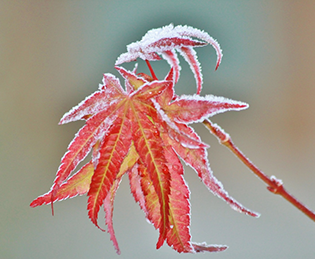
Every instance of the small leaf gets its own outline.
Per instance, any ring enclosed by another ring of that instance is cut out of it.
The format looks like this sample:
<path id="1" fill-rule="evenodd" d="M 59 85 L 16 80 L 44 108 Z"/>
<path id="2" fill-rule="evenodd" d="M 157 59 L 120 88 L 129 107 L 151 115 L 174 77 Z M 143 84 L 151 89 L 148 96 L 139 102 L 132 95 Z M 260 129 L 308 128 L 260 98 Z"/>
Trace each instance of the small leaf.
<path id="1" fill-rule="evenodd" d="M 154 82 L 150 82 L 143 85 L 134 92 L 130 94 L 130 97 L 134 96 L 139 99 L 146 100 L 153 98 L 159 95 L 166 89 L 173 86 L 171 85 L 173 85 L 171 81 L 152 81 Z"/>
<path id="2" fill-rule="evenodd" d="M 152 122 L 147 118 L 146 114 L 136 112 L 138 106 L 135 106 L 133 110 L 132 117 L 133 124 L 132 125 L 134 145 L 142 162 L 150 173 L 150 177 L 156 192 L 159 198 L 160 207 L 161 213 L 160 236 L 157 246 L 158 249 L 163 244 L 169 225 L 168 215 L 169 211 L 169 195 L 170 191 L 169 178 L 169 171 L 166 165 L 166 160 L 163 154 L 163 142 L 159 135 L 158 130 Z"/>
<path id="3" fill-rule="evenodd" d="M 88 118 L 88 117 L 108 108 L 113 101 L 118 102 L 124 97 L 123 90 L 120 85 L 119 80 L 111 74 L 104 74 L 103 85 L 100 85 L 100 91 L 95 92 L 89 96 L 83 101 L 73 108 L 63 116 L 59 123 L 59 124 L 63 124 L 74 121 Z"/>
<path id="4" fill-rule="evenodd" d="M 60 201 L 65 199 L 72 198 L 78 195 L 82 195 L 87 193 L 89 189 L 91 180 L 94 170 L 93 164 L 91 161 L 84 166 L 75 174 L 69 178 L 66 182 L 62 183 L 60 187 L 57 191 L 52 201 L 51 198 L 52 191 L 50 191 L 44 195 L 40 196 L 31 203 L 30 206 L 33 207 L 49 204 L 56 201 Z"/>
<path id="5" fill-rule="evenodd" d="M 108 231 L 110 235 L 110 239 L 111 239 L 116 250 L 117 254 L 120 254 L 120 250 L 118 244 L 113 227 L 113 223 L 112 219 L 113 215 L 113 207 L 115 195 L 121 181 L 122 177 L 120 177 L 115 179 L 111 188 L 106 197 L 103 204 L 104 205 L 105 217 L 105 221 L 108 228 Z"/>
<path id="6" fill-rule="evenodd" d="M 158 108 L 155 104 L 155 108 L 159 110 L 162 108 L 160 107 L 165 107 L 169 105 L 173 98 L 175 98 L 174 88 L 174 84 L 172 84 L 164 90 L 162 94 L 158 95 L 155 100 L 159 105 L 159 107 Z M 173 71 L 175 70 L 172 68 L 171 68 L 168 75 L 166 76 L 165 81 L 171 81 L 174 75 Z"/>
<path id="7" fill-rule="evenodd" d="M 123 67 L 115 66 L 116 70 L 121 74 L 132 87 L 133 89 L 137 89 L 141 86 L 147 82 L 147 81 L 131 72 L 126 70 L 127 69 L 121 68 Z"/>
<path id="8" fill-rule="evenodd" d="M 150 209 L 149 211 L 146 207 L 146 203 L 144 194 L 140 183 L 141 181 L 141 177 L 143 177 L 144 176 L 140 176 L 138 169 L 139 164 L 135 164 L 133 168 L 130 170 L 128 175 L 129 177 L 130 188 L 136 203 L 139 203 L 140 207 L 144 212 L 147 218 L 149 217 Z M 160 211 L 159 208 L 158 211 Z M 158 202 L 158 197 L 157 200 Z"/>
<path id="9" fill-rule="evenodd" d="M 112 123 L 114 119 L 114 114 L 109 110 L 105 110 L 94 115 L 94 116 L 87 120 L 86 124 L 79 131 L 74 139 L 70 144 L 66 153 L 62 159 L 61 164 L 56 175 L 52 191 L 52 199 L 58 189 L 60 185 L 71 173 L 81 161 L 85 158 L 100 137 L 105 134 Z"/>
<path id="10" fill-rule="evenodd" d="M 120 177 L 128 171 L 132 169 L 136 163 L 138 161 L 139 157 L 138 153 L 137 153 L 133 144 L 131 144 L 130 148 L 127 154 L 122 163 L 118 174 L 117 177 L 118 178 Z"/>
<path id="11" fill-rule="evenodd" d="M 124 108 L 121 112 L 123 115 L 115 120 L 115 124 L 111 127 L 109 132 L 101 146 L 100 151 L 100 155 L 99 162 L 95 170 L 88 195 L 89 197 L 88 201 L 88 205 L 89 217 L 94 224 L 98 227 L 97 218 L 100 206 L 102 205 L 104 199 L 107 195 L 116 177 L 119 172 L 121 164 L 124 158 L 127 154 L 131 144 L 130 124 L 129 119 L 127 116 L 128 109 Z"/>
<path id="12" fill-rule="evenodd" d="M 151 177 L 150 179 L 150 174 L 145 166 L 145 165 L 140 162 L 139 162 L 137 167 L 137 171 L 138 177 L 140 181 L 140 187 L 142 191 L 143 199 L 144 203 L 143 204 L 145 208 L 144 210 L 146 215 L 147 220 L 157 229 L 161 226 L 161 208 L 158 195 L 156 191 L 153 183 Z M 141 197 L 141 194 L 138 196 Z M 142 205 L 139 202 L 140 206 Z"/>
<path id="13" fill-rule="evenodd" d="M 222 51 L 218 42 L 214 39 L 207 33 L 198 29 L 188 26 L 187 25 L 183 26 L 179 25 L 180 26 L 177 26 L 173 29 L 180 35 L 190 37 L 195 37 L 202 40 L 206 41 L 208 44 L 212 45 L 216 52 L 217 56 L 217 62 L 215 70 L 216 69 L 217 69 L 221 62 L 223 54 L 222 55 Z"/>
<path id="14" fill-rule="evenodd" d="M 115 179 L 112 186 L 105 199 L 103 204 L 105 213 L 105 221 L 108 228 L 108 231 L 110 235 L 110 237 L 116 250 L 117 254 L 120 254 L 120 251 L 117 240 L 115 236 L 115 232 L 114 231 L 112 217 L 113 217 L 114 201 L 116 192 L 122 179 L 123 174 L 124 174 L 130 170 L 134 166 L 137 161 L 139 157 L 135 150 L 134 146 L 132 144 L 129 150 L 129 151 L 121 165 L 120 170 Z"/>
<path id="15" fill-rule="evenodd" d="M 192 245 L 196 253 L 205 252 L 218 252 L 225 251 L 228 247 L 229 246 L 221 245 L 208 245 L 205 243 L 198 244 L 196 243 L 192 243 Z"/>
<path id="16" fill-rule="evenodd" d="M 168 62 L 171 67 L 171 69 L 172 73 L 173 73 L 171 78 L 165 79 L 167 80 L 171 80 L 172 78 L 175 85 L 178 82 L 180 74 L 181 67 L 180 67 L 178 58 L 176 52 L 175 54 L 175 50 L 166 50 L 168 51 L 163 51 L 162 54 L 163 58 Z"/>
<path id="17" fill-rule="evenodd" d="M 164 107 L 165 112 L 170 119 L 180 123 L 184 123 L 201 122 L 205 119 L 216 114 L 234 110 L 235 111 L 245 109 L 249 106 L 245 103 L 221 97 L 210 95 L 203 97 L 197 95 L 191 96 L 183 95 L 175 100 L 169 105 Z"/>
<path id="18" fill-rule="evenodd" d="M 167 234 L 167 241 L 168 245 L 173 247 L 173 249 L 180 253 L 183 252 L 187 253 L 189 252 L 193 252 L 193 249 L 191 245 L 191 237 L 189 228 L 190 224 L 190 206 L 189 199 L 190 193 L 188 187 L 183 178 L 183 167 L 175 152 L 170 147 L 166 149 L 166 155 L 168 162 L 168 166 L 170 170 L 171 174 L 171 178 L 170 209 L 170 227 Z"/>
<path id="19" fill-rule="evenodd" d="M 231 197 L 228 194 L 224 189 L 222 184 L 215 178 L 209 166 L 209 163 L 207 157 L 207 153 L 204 148 L 194 149 L 190 149 L 181 145 L 174 140 L 168 139 L 172 146 L 182 159 L 195 170 L 205 185 L 212 193 L 226 201 L 234 210 L 241 212 L 254 217 L 259 217 L 259 214 L 248 209 Z"/>

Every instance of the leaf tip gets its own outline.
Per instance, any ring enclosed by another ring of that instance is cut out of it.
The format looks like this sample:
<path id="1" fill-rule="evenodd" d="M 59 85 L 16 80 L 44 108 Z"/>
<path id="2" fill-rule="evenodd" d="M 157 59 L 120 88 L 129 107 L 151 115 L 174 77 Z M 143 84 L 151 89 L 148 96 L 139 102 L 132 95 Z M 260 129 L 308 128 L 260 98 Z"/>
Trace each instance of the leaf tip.
<path id="1" fill-rule="evenodd" d="M 92 214 L 91 216 L 89 211 L 89 215 L 88 215 L 92 223 L 99 229 L 104 232 L 106 232 L 106 230 L 105 230 L 98 225 L 97 218 L 95 218 Z"/>
<path id="2" fill-rule="evenodd" d="M 160 235 L 159 239 L 156 245 L 156 249 L 158 249 L 163 245 L 165 238 L 164 236 Z"/>
<path id="3" fill-rule="evenodd" d="M 32 201 L 29 206 L 33 208 L 37 207 L 38 206 L 37 201 L 37 199 L 36 199 Z"/>
<path id="4" fill-rule="evenodd" d="M 218 69 L 221 62 L 221 60 L 218 60 L 215 68 L 215 71 L 217 71 L 217 69 Z"/>
<path id="5" fill-rule="evenodd" d="M 195 253 L 208 252 L 221 252 L 226 250 L 227 248 L 228 250 L 228 246 L 224 245 L 208 245 L 204 242 L 202 243 L 192 243 L 193 248 Z"/>

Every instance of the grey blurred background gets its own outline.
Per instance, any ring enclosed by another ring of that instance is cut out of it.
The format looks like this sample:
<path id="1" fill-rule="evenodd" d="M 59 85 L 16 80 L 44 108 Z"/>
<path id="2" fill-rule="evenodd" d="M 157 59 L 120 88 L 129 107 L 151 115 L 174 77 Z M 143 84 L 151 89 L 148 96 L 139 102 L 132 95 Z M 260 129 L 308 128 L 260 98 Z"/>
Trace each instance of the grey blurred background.
<path id="1" fill-rule="evenodd" d="M 78 122 L 58 127 L 58 121 L 64 113 L 98 88 L 104 72 L 118 75 L 113 66 L 118 55 L 126 50 L 126 45 L 141 38 L 147 30 L 169 24 L 185 24 L 205 30 L 218 40 L 223 50 L 224 56 L 220 68 L 215 72 L 215 52 L 210 46 L 197 50 L 204 74 L 204 87 L 202 93 L 224 96 L 249 103 L 250 107 L 247 111 L 226 113 L 212 118 L 231 134 L 234 141 L 256 165 L 269 175 L 274 175 L 283 180 L 287 189 L 311 208 L 315 209 L 315 175 L 314 171 L 315 135 L 314 103 L 315 97 L 315 1 L 254 1 L 166 0 L 66 1 L 2 1 L 0 3 L 0 112 L 0 258 L 207 258 L 315 258 L 315 224 L 283 199 L 268 192 L 263 184 L 225 148 L 200 124 L 195 127 L 205 142 L 210 143 L 209 158 L 213 171 L 232 196 L 248 207 L 263 214 L 258 220 L 232 211 L 224 202 L 209 193 L 192 170 L 187 167 L 185 177 L 191 189 L 192 219 L 191 230 L 194 242 L 206 241 L 210 244 L 227 244 L 230 248 L 224 253 L 194 255 L 178 254 L 166 245 L 159 250 L 154 250 L 159 232 L 146 222 L 144 215 L 132 198 L 126 176 L 118 191 L 114 212 L 114 228 L 123 255 L 117 256 L 108 235 L 96 229 L 87 217 L 85 196 L 56 203 L 54 218 L 48 205 L 31 209 L 28 205 L 32 200 L 50 189 L 61 158 L 75 133 L 84 123 Z M 192 93 L 195 89 L 194 77 L 185 62 L 181 62 L 183 69 L 177 89 L 178 93 Z M 163 77 L 168 67 L 162 62 L 152 64 L 157 71 L 158 76 Z M 145 64 L 140 61 L 139 70 L 146 72 Z M 100 212 L 100 224 L 104 215 Z"/>

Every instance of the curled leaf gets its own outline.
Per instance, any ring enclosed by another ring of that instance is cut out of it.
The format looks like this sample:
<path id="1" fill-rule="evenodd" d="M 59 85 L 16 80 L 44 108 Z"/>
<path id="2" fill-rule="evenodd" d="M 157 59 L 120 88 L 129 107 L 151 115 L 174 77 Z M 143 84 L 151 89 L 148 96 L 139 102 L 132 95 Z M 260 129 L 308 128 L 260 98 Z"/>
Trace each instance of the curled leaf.
<path id="1" fill-rule="evenodd" d="M 175 26 L 171 24 L 161 28 L 153 29 L 147 32 L 140 41 L 132 43 L 127 46 L 127 52 L 120 55 L 116 61 L 115 65 L 119 65 L 123 63 L 134 61 L 138 58 L 151 61 L 160 60 L 160 54 L 174 69 L 174 82 L 177 83 L 179 76 L 180 67 L 176 52 L 174 50 L 179 51 L 184 57 L 189 64 L 193 73 L 195 75 L 197 87 L 197 94 L 200 94 L 202 86 L 202 75 L 200 65 L 193 47 L 201 47 L 209 44 L 213 46 L 217 55 L 216 69 L 218 68 L 223 56 L 219 43 L 207 33 L 198 29 L 188 26 Z M 198 40 L 192 39 L 197 38 Z"/>

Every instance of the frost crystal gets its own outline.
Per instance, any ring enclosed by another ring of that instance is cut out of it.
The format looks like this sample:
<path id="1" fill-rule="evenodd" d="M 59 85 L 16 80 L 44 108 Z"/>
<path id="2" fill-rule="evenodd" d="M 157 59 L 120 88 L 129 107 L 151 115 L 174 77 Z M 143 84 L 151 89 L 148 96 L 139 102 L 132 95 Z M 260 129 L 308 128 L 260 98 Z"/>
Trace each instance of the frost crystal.
<path id="1" fill-rule="evenodd" d="M 217 55 L 217 60 L 216 69 L 217 69 L 221 61 L 223 54 L 218 42 L 207 33 L 189 26 L 182 26 L 180 25 L 175 27 L 171 24 L 160 28 L 151 30 L 146 33 L 141 40 L 130 44 L 127 47 L 127 52 L 120 55 L 116 61 L 115 65 L 118 65 L 127 62 L 135 61 L 138 57 L 144 60 L 153 61 L 159 60 L 161 59 L 160 55 L 174 68 L 175 72 L 174 76 L 175 78 L 174 82 L 176 83 L 179 77 L 180 67 L 176 52 L 173 50 L 177 50 L 185 59 L 189 64 L 195 76 L 197 85 L 197 94 L 201 93 L 202 83 L 202 79 L 201 68 L 194 50 L 193 47 L 201 47 L 210 44 L 215 48 Z M 200 40 L 192 39 L 196 38 Z"/>

